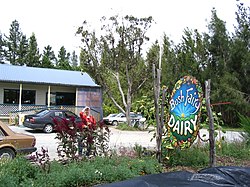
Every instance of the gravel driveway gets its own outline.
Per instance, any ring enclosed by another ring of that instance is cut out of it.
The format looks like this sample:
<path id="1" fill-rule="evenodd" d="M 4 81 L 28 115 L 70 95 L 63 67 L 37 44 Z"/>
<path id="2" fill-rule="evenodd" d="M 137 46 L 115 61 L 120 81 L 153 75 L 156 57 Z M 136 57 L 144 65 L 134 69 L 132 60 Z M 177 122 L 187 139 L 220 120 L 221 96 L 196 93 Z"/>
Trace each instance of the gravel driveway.
<path id="1" fill-rule="evenodd" d="M 156 142 L 155 138 L 151 141 L 153 137 L 153 132 L 143 131 L 122 131 L 118 130 L 111 126 L 110 128 L 111 132 L 110 139 L 110 147 L 114 149 L 121 147 L 121 146 L 126 147 L 132 147 L 136 144 L 140 145 L 147 148 L 155 148 L 156 146 Z M 36 138 L 36 146 L 38 150 L 38 152 L 41 151 L 42 146 L 43 147 L 48 149 L 48 151 L 49 155 L 52 160 L 57 158 L 56 149 L 57 151 L 58 140 L 54 138 L 56 137 L 56 133 L 52 133 L 48 134 L 41 132 L 43 131 L 32 130 L 28 128 L 21 126 L 10 126 L 10 127 L 13 131 L 27 134 L 31 134 L 35 136 Z M 239 132 L 237 132 L 229 131 L 225 133 L 221 133 L 221 137 L 224 136 L 226 141 L 240 141 L 242 140 L 241 136 Z M 203 129 L 200 130 L 201 137 L 206 138 L 204 139 L 208 138 L 208 131 Z M 203 135 L 204 134 L 207 136 L 203 137 Z"/>

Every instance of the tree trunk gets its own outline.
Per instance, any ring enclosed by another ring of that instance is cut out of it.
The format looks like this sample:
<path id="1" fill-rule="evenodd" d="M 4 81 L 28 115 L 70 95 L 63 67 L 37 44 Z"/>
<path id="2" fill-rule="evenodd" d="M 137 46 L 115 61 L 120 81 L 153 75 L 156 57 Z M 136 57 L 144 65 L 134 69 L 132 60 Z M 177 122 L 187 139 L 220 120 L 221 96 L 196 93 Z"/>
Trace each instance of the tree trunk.
<path id="1" fill-rule="evenodd" d="M 210 84 L 211 80 L 209 78 L 209 80 L 205 82 L 205 88 L 206 106 L 209 119 L 209 135 L 210 151 L 210 167 L 212 167 L 216 166 L 215 155 L 215 146 L 214 129 L 214 121 L 212 112 L 211 108 L 210 99 Z"/>
<path id="2" fill-rule="evenodd" d="M 131 103 L 131 96 L 128 90 L 127 100 L 126 115 L 128 126 L 131 126 L 131 118 L 130 117 L 131 105 L 132 101 Z"/>

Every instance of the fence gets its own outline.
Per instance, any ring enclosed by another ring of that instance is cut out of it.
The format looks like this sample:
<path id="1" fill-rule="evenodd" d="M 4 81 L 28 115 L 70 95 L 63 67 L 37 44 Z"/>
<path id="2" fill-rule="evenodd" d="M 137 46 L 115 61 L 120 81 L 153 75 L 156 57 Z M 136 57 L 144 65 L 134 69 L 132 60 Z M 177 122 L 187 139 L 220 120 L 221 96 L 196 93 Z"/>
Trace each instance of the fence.
<path id="1" fill-rule="evenodd" d="M 84 107 L 85 106 L 74 106 L 70 105 L 54 106 L 48 107 L 45 105 L 23 105 L 21 106 L 21 110 L 19 110 L 19 105 L 17 104 L 0 104 L 0 119 L 8 119 L 8 123 L 11 124 L 18 124 L 19 120 L 19 117 L 22 116 L 36 113 L 37 112 L 44 109 L 66 109 L 70 111 L 76 113 L 74 114 L 79 114 L 80 112 Z M 102 113 L 99 108 L 91 108 L 91 113 L 95 118 L 98 122 L 101 118 L 101 113 Z"/>

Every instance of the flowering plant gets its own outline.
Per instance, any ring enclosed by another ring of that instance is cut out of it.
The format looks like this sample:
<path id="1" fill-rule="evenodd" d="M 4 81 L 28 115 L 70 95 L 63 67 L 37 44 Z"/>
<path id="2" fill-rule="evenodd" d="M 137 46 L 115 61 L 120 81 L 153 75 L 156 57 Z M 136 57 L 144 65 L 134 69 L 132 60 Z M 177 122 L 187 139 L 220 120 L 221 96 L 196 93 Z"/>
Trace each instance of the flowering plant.
<path id="1" fill-rule="evenodd" d="M 60 141 L 57 150 L 59 158 L 68 160 L 77 160 L 79 157 L 77 153 L 79 143 L 81 143 L 82 147 L 84 153 L 88 153 L 84 156 L 95 156 L 106 155 L 108 151 L 109 147 L 109 142 L 110 132 L 108 127 L 101 121 L 95 124 L 87 124 L 87 122 L 83 120 L 80 122 L 76 122 L 75 118 L 72 117 L 70 120 L 63 118 L 53 118 L 55 125 L 55 129 L 57 133 L 56 138 Z"/>

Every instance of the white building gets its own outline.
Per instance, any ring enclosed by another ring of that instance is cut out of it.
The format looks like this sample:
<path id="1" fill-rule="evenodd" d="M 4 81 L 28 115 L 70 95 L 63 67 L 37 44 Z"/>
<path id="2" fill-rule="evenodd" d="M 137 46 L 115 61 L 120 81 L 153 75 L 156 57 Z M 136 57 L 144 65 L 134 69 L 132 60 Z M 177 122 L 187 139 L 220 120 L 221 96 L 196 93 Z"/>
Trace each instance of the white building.
<path id="1" fill-rule="evenodd" d="M 44 108 L 56 107 L 57 108 L 66 108 L 78 114 L 84 106 L 88 106 L 92 109 L 92 114 L 98 119 L 102 118 L 103 111 L 102 110 L 102 94 L 101 87 L 95 83 L 91 77 L 86 73 L 78 71 L 74 71 L 54 69 L 21 66 L 17 66 L 6 64 L 0 64 L 0 119 L 10 119 L 19 114 L 31 113 Z"/>

